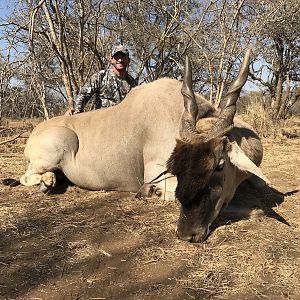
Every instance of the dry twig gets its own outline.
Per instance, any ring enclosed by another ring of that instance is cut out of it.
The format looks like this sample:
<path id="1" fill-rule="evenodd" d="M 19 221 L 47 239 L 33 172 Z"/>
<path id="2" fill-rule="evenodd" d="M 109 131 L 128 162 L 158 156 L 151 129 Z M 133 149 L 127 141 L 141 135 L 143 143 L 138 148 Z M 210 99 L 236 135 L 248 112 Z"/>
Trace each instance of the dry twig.
<path id="1" fill-rule="evenodd" d="M 24 131 L 14 137 L 10 139 L 0 142 L 0 145 L 11 142 L 17 139 L 18 138 L 20 138 L 22 134 L 26 132 L 27 131 Z"/>

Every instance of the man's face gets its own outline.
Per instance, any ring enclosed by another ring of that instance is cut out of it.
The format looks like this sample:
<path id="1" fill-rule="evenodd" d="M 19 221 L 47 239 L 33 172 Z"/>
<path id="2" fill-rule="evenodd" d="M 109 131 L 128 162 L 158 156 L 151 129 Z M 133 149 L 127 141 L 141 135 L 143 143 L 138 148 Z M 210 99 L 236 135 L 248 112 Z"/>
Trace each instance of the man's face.
<path id="1" fill-rule="evenodd" d="M 117 52 L 111 59 L 111 62 L 114 67 L 118 70 L 121 70 L 126 69 L 129 63 L 129 59 L 127 55 L 121 52 Z"/>

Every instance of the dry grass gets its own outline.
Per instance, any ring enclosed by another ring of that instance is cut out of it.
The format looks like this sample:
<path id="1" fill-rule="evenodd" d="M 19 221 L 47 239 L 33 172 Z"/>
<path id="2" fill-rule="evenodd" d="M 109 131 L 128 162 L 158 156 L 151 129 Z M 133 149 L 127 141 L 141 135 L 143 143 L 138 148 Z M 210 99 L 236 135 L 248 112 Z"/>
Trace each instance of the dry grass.
<path id="1" fill-rule="evenodd" d="M 252 102 L 251 106 L 247 106 L 245 114 L 240 117 L 244 120 L 253 126 L 253 127 L 258 133 L 260 137 L 279 138 L 283 137 L 283 128 L 286 132 L 295 133 L 300 137 L 299 124 L 299 117 L 295 116 L 289 118 L 285 120 L 274 120 L 271 118 L 270 111 L 266 110 L 262 105 L 263 104 L 256 102 Z"/>

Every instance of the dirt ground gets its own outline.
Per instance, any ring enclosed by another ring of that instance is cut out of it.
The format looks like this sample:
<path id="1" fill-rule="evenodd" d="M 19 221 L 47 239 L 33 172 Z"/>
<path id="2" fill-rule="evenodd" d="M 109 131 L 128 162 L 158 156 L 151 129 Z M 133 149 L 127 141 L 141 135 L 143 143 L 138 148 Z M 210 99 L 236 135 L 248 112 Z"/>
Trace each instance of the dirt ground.
<path id="1" fill-rule="evenodd" d="M 89 191 L 71 185 L 51 195 L 40 194 L 36 187 L 7 186 L 7 178 L 18 179 L 26 169 L 23 151 L 27 137 L 32 127 L 30 122 L 17 122 L 7 121 L 1 123 L 0 132 L 0 299 L 133 299 L 300 299 L 300 182 L 299 178 L 300 156 L 300 139 L 294 136 L 280 136 L 275 139 L 263 139 L 265 153 L 262 169 L 272 183 L 261 190 L 254 190 L 244 187 L 237 193 L 236 201 L 257 199 L 267 215 L 249 220 L 237 219 L 233 220 L 220 216 L 216 222 L 212 233 L 204 243 L 195 244 L 179 241 L 174 234 L 178 213 L 178 203 L 155 199 L 136 200 L 133 193 Z M 300 121 L 294 123 L 295 130 L 300 133 Z M 11 142 L 1 143 L 16 138 Z"/>

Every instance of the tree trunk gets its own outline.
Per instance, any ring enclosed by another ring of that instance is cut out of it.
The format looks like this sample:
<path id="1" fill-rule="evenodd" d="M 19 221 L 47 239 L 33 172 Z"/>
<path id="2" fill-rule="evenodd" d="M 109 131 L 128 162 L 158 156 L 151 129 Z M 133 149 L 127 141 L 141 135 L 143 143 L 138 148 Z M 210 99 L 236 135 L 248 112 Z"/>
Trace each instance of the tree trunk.
<path id="1" fill-rule="evenodd" d="M 3 99 L 2 95 L 0 95 L 0 122 L 2 119 L 2 105 Z"/>
<path id="2" fill-rule="evenodd" d="M 50 119 L 49 118 L 49 114 L 46 106 L 46 96 L 45 83 L 43 80 L 41 84 L 40 98 L 44 114 L 46 120 Z"/>
<path id="3" fill-rule="evenodd" d="M 283 79 L 281 74 L 279 74 L 276 86 L 275 96 L 274 103 L 275 101 L 274 110 L 275 108 L 274 115 L 275 119 L 278 119 L 279 115 L 279 113 L 281 105 L 282 96 L 283 86 Z"/>

